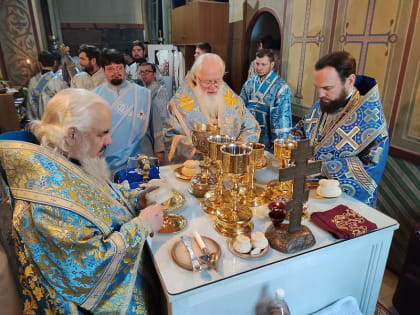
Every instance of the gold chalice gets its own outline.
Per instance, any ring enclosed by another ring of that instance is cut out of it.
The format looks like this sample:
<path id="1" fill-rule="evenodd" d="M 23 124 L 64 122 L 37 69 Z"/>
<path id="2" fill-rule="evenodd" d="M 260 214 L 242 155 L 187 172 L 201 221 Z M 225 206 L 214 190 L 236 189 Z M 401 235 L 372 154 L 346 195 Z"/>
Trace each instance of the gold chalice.
<path id="1" fill-rule="evenodd" d="M 222 167 L 222 154 L 220 149 L 224 144 L 233 143 L 235 139 L 232 137 L 225 135 L 216 135 L 208 137 L 209 153 L 209 157 L 212 163 L 216 169 L 217 183 L 214 188 L 206 193 L 204 197 L 205 199 L 202 205 L 204 212 L 211 214 L 215 214 L 217 209 L 224 205 L 224 198 L 223 179 L 224 175 Z"/>
<path id="2" fill-rule="evenodd" d="M 253 230 L 252 213 L 248 206 L 244 205 L 239 202 L 239 181 L 248 171 L 251 158 L 252 148 L 244 144 L 232 143 L 221 146 L 222 162 L 222 169 L 224 173 L 230 175 L 232 178 L 232 199 L 231 203 L 227 204 L 220 208 L 216 212 L 215 229 L 220 233 L 226 236 L 233 237 L 239 234 L 249 233 Z"/>
<path id="3" fill-rule="evenodd" d="M 297 148 L 297 141 L 289 139 L 274 139 L 274 155 L 279 161 L 278 169 L 285 168 L 291 166 L 291 155 L 292 149 Z M 270 200 L 280 197 L 289 200 L 292 198 L 293 188 L 293 181 L 291 180 L 281 182 L 273 180 L 267 183 L 267 195 Z"/>
<path id="4" fill-rule="evenodd" d="M 210 159 L 208 155 L 209 150 L 207 138 L 212 135 L 216 135 L 220 133 L 220 129 L 217 125 L 205 124 L 194 124 L 192 131 L 192 142 L 198 153 L 203 156 L 203 161 L 200 165 L 201 172 L 195 176 L 191 179 L 190 188 L 190 192 L 195 196 L 201 198 L 209 189 L 209 187 L 216 185 L 216 179 L 210 175 L 209 171 L 210 163 Z"/>
<path id="5" fill-rule="evenodd" d="M 264 153 L 265 145 L 260 143 L 251 143 L 247 144 L 252 148 L 249 176 L 248 191 L 246 195 L 246 204 L 253 207 L 262 205 L 266 203 L 266 190 L 263 188 L 256 185 L 255 180 L 255 172 L 258 167 L 262 167 L 265 162 Z"/>

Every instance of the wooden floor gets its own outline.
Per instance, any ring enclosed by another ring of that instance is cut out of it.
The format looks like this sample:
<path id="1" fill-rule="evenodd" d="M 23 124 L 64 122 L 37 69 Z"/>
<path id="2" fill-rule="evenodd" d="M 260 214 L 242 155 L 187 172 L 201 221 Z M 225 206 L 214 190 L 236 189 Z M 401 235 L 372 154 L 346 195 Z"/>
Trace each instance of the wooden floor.
<path id="1" fill-rule="evenodd" d="M 393 307 L 392 302 L 392 298 L 394 294 L 398 281 L 398 276 L 391 271 L 387 269 L 386 268 L 384 275 L 378 299 L 381 304 L 388 308 L 389 311 L 394 315 L 398 315 L 398 314 L 397 310 Z"/>

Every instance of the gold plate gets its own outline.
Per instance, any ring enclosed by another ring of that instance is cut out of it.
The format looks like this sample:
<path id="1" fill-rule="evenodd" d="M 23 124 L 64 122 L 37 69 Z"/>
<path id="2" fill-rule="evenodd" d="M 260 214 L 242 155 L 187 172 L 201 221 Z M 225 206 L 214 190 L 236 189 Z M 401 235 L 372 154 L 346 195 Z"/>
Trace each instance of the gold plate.
<path id="1" fill-rule="evenodd" d="M 333 197 L 328 197 L 320 195 L 321 194 L 316 193 L 316 194 L 315 198 L 318 199 L 333 199 L 338 198 L 341 194 L 340 192 L 340 195 Z"/>
<path id="2" fill-rule="evenodd" d="M 163 220 L 163 224 L 158 233 L 162 233 L 166 234 L 175 233 L 180 231 L 186 227 L 187 223 L 187 219 L 180 215 L 174 214 L 164 214 Z"/>
<path id="3" fill-rule="evenodd" d="M 179 179 L 188 181 L 192 179 L 195 175 L 191 176 L 187 176 L 182 174 L 182 170 L 183 166 L 180 166 L 174 169 L 175 178 L 176 176 Z"/>
<path id="4" fill-rule="evenodd" d="M 187 270 L 193 271 L 192 265 L 191 258 L 182 240 L 178 240 L 173 246 L 171 250 L 171 254 L 172 258 L 177 265 Z M 205 236 L 201 236 L 204 242 L 210 253 L 216 252 L 216 263 L 221 256 L 221 247 L 217 242 L 210 238 Z M 195 240 L 192 240 L 192 248 L 195 255 L 197 259 L 204 254 L 200 249 Z M 203 269 L 207 269 L 208 267 L 203 261 L 199 261 Z"/>
<path id="5" fill-rule="evenodd" d="M 258 170 L 263 169 L 271 165 L 272 164 L 272 160 L 269 157 L 265 156 L 264 157 L 264 164 L 262 166 L 258 167 L 255 168 Z"/>
<path id="6" fill-rule="evenodd" d="M 262 250 L 258 255 L 245 254 L 237 252 L 234 248 L 233 245 L 235 239 L 229 239 L 231 240 L 227 240 L 228 248 L 232 254 L 245 259 L 255 259 L 263 257 L 267 255 L 270 251 L 270 245 L 266 245 L 268 246 Z"/>
<path id="7" fill-rule="evenodd" d="M 165 212 L 167 212 L 175 210 L 180 208 L 184 206 L 186 202 L 186 198 L 184 194 L 175 190 L 172 190 L 173 192 L 171 199 L 170 199 L 165 203 L 167 204 L 162 204 L 162 210 Z"/>

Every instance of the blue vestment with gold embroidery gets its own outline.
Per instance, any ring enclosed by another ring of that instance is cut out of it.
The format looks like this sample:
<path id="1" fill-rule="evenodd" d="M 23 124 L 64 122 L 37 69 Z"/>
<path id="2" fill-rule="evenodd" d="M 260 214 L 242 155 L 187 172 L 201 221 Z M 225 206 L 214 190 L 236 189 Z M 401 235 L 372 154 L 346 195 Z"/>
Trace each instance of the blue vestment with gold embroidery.
<path id="1" fill-rule="evenodd" d="M 183 84 L 177 91 L 168 104 L 168 118 L 166 122 L 165 139 L 166 145 L 170 148 L 168 156 L 169 161 L 174 160 L 184 161 L 193 157 L 195 153 L 191 138 L 191 132 L 193 124 L 210 124 L 210 119 L 205 108 L 198 102 L 193 90 L 194 83 L 187 77 Z M 218 110 L 217 121 L 218 126 L 222 135 L 228 135 L 238 140 L 243 140 L 249 142 L 258 142 L 260 131 L 257 121 L 243 104 L 240 98 L 227 84 L 223 83 L 220 89 L 223 89 L 223 94 L 224 104 L 219 104 Z"/>
<path id="2" fill-rule="evenodd" d="M 322 114 L 319 104 L 319 100 L 314 104 L 310 111 L 295 128 L 304 132 L 305 137 L 315 145 L 315 159 L 324 161 L 322 169 L 324 175 L 338 180 L 343 191 L 357 199 L 369 205 L 374 207 L 376 202 L 377 188 L 387 160 L 389 146 L 388 129 L 382 107 L 378 86 L 373 78 L 357 75 L 355 85 L 357 89 L 345 107 L 335 114 L 337 118 L 321 135 L 319 125 Z"/>
<path id="3" fill-rule="evenodd" d="M 267 150 L 272 150 L 274 140 L 280 138 L 288 138 L 289 133 L 292 126 L 291 113 L 291 101 L 292 93 L 286 82 L 272 70 L 262 82 L 259 76 L 257 75 L 247 80 L 244 84 L 241 91 L 240 96 L 245 105 L 254 116 L 260 125 L 261 131 L 259 142 L 264 144 Z"/>
<path id="4" fill-rule="evenodd" d="M 143 245 L 151 230 L 149 224 L 138 216 L 134 207 L 134 194 L 127 200 L 118 189 L 111 184 L 99 183 L 90 177 L 79 167 L 55 152 L 39 145 L 18 141 L 4 141 L 0 142 L 0 161 L 5 172 L 12 198 L 14 211 L 13 220 L 20 270 L 19 280 L 24 301 L 24 314 L 79 314 L 80 308 L 96 313 L 104 313 L 147 314 L 142 289 L 143 279 L 139 271 L 141 262 Z"/>

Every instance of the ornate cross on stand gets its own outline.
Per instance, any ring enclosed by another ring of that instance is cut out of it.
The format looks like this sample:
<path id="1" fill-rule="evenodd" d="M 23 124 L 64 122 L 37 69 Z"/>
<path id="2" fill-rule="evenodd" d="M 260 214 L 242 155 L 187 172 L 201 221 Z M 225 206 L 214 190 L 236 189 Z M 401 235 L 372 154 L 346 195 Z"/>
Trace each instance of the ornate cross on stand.
<path id="1" fill-rule="evenodd" d="M 277 226 L 270 225 L 265 233 L 272 247 L 282 252 L 291 253 L 313 246 L 315 243 L 315 239 L 311 231 L 306 226 L 301 225 L 301 221 L 303 205 L 308 199 L 309 193 L 305 186 L 307 176 L 319 173 L 321 169 L 322 161 L 315 161 L 311 162 L 307 161 L 313 157 L 314 147 L 310 146 L 309 139 L 298 141 L 297 149 L 292 149 L 291 161 L 294 161 L 294 165 L 287 168 L 279 169 L 279 181 L 293 180 L 293 189 L 292 200 L 287 201 L 286 210 L 290 215 L 290 219 L 289 224 L 281 224 Z"/>

